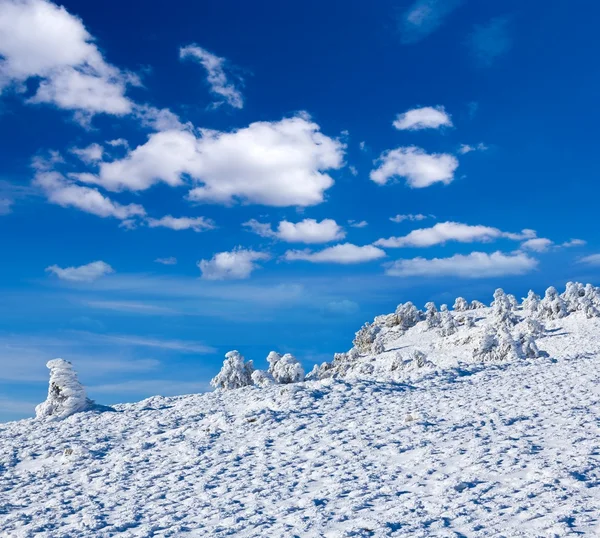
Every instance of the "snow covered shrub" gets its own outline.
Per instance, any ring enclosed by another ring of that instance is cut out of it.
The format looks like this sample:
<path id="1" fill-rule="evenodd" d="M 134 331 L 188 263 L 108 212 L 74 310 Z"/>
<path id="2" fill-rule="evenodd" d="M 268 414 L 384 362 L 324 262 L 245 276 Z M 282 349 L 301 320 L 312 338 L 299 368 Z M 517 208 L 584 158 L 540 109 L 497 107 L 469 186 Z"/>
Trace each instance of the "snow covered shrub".
<path id="1" fill-rule="evenodd" d="M 379 326 L 370 323 L 366 323 L 355 335 L 355 337 L 353 341 L 353 345 L 357 348 L 360 353 L 368 353 L 371 349 L 371 345 L 375 340 L 377 336 L 381 329 Z"/>
<path id="2" fill-rule="evenodd" d="M 271 372 L 270 372 L 275 382 L 282 384 L 293 383 L 303 381 L 305 377 L 304 369 L 298 360 L 291 354 L 287 353 L 279 358 L 275 363 Z"/>
<path id="3" fill-rule="evenodd" d="M 429 366 L 433 367 L 433 364 L 427 359 L 427 355 L 423 352 L 419 350 L 413 350 L 410 355 L 410 359 L 412 364 L 417 368 L 423 368 Z"/>
<path id="4" fill-rule="evenodd" d="M 518 340 L 520 348 L 520 353 L 522 357 L 529 358 L 536 358 L 541 356 L 540 352 L 535 339 L 532 334 L 520 334 Z"/>
<path id="5" fill-rule="evenodd" d="M 398 306 L 395 313 L 398 321 L 398 325 L 405 331 L 409 329 L 414 326 L 423 319 L 423 313 L 415 307 L 415 305 L 411 302 L 407 302 Z"/>
<path id="6" fill-rule="evenodd" d="M 566 305 L 563 299 L 559 295 L 555 287 L 549 287 L 546 291 L 543 299 L 540 304 L 540 316 L 542 319 L 553 320 L 563 318 L 568 314 Z"/>
<path id="7" fill-rule="evenodd" d="M 443 336 L 449 336 L 457 332 L 457 325 L 451 313 L 447 309 L 441 312 L 441 324 L 440 322 L 441 334 Z"/>
<path id="8" fill-rule="evenodd" d="M 373 343 L 371 346 L 371 352 L 373 355 L 377 355 L 382 353 L 386 350 L 385 349 L 383 342 L 381 338 L 377 338 Z"/>
<path id="9" fill-rule="evenodd" d="M 263 371 L 259 370 L 255 370 L 252 374 L 251 377 L 253 384 L 260 387 L 264 387 L 275 384 L 275 381 L 272 375 L 268 372 Z"/>
<path id="10" fill-rule="evenodd" d="M 391 372 L 397 375 L 423 369 L 424 368 L 435 368 L 435 366 L 432 362 L 428 360 L 426 354 L 419 350 L 412 350 L 407 359 L 401 353 L 397 352 L 394 357 L 389 366 Z"/>
<path id="11" fill-rule="evenodd" d="M 523 299 L 522 306 L 523 310 L 528 311 L 531 315 L 535 314 L 539 311 L 540 307 L 540 296 L 535 293 L 531 290 L 528 293 L 527 297 Z"/>
<path id="12" fill-rule="evenodd" d="M 564 301 L 568 313 L 579 311 L 584 312 L 587 318 L 591 318 L 600 316 L 600 312 L 594 303 L 595 295 L 592 290 L 595 289 L 589 284 L 584 287 L 581 283 L 575 282 L 568 282 L 564 293 L 560 295 L 561 299 Z"/>
<path id="13" fill-rule="evenodd" d="M 499 330 L 497 339 L 498 343 L 497 350 L 497 360 L 509 360 L 507 361 L 523 358 L 523 354 L 519 342 L 514 339 L 507 325 L 502 325 Z"/>
<path id="14" fill-rule="evenodd" d="M 507 294 L 506 296 L 511 307 L 511 310 L 515 311 L 518 310 L 519 306 L 518 302 L 516 298 L 513 294 Z"/>
<path id="15" fill-rule="evenodd" d="M 457 326 L 462 326 L 470 328 L 475 326 L 475 322 L 473 318 L 473 317 L 466 315 L 462 314 L 464 315 L 459 315 L 455 316 L 455 322 Z"/>
<path id="16" fill-rule="evenodd" d="M 481 309 L 482 308 L 486 308 L 486 305 L 483 303 L 477 300 L 473 300 L 470 304 L 469 310 L 470 309 L 471 310 Z"/>
<path id="17" fill-rule="evenodd" d="M 492 314 L 497 323 L 505 323 L 516 324 L 516 319 L 513 310 L 513 303 L 501 288 L 498 288 L 494 293 L 494 300 L 492 303 Z M 516 305 L 516 300 L 513 295 L 514 305 Z"/>
<path id="18" fill-rule="evenodd" d="M 94 403 L 87 399 L 85 390 L 79 381 L 75 372 L 70 362 L 62 359 L 55 359 L 49 361 L 46 366 L 50 369 L 50 376 L 48 394 L 46 401 L 38 405 L 35 410 L 37 418 L 42 418 L 49 417 L 55 419 L 63 419 L 75 413 L 86 410 Z"/>
<path id="19" fill-rule="evenodd" d="M 440 307 L 440 312 L 448 312 L 449 310 L 447 304 L 442 304 Z"/>
<path id="20" fill-rule="evenodd" d="M 434 302 L 428 302 L 425 306 L 426 310 L 425 315 L 425 320 L 427 324 L 428 329 L 433 329 L 431 328 L 439 327 L 441 323 L 441 318 L 439 313 Z"/>
<path id="21" fill-rule="evenodd" d="M 252 361 L 245 362 L 243 357 L 238 351 L 234 350 L 225 354 L 226 359 L 221 370 L 218 375 L 209 382 L 216 389 L 230 390 L 254 384 L 253 383 L 252 376 L 254 369 Z"/>
<path id="22" fill-rule="evenodd" d="M 462 297 L 458 297 L 455 301 L 453 307 L 454 311 L 459 312 L 463 312 L 469 310 L 469 305 L 467 301 L 463 298 Z"/>
<path id="23" fill-rule="evenodd" d="M 479 339 L 473 352 L 473 357 L 477 360 L 483 362 L 496 360 L 497 356 L 496 352 L 498 345 L 498 340 L 495 333 L 488 329 L 483 333 Z"/>
<path id="24" fill-rule="evenodd" d="M 545 333 L 545 328 L 542 323 L 537 320 L 533 318 L 527 318 L 525 322 L 525 330 L 524 334 L 532 336 L 533 338 L 537 338 L 541 336 Z"/>
<path id="25" fill-rule="evenodd" d="M 278 361 L 281 359 L 282 355 L 275 351 L 271 351 L 268 355 L 266 359 L 269 365 L 268 370 L 269 373 L 272 374 L 274 368 Z"/>

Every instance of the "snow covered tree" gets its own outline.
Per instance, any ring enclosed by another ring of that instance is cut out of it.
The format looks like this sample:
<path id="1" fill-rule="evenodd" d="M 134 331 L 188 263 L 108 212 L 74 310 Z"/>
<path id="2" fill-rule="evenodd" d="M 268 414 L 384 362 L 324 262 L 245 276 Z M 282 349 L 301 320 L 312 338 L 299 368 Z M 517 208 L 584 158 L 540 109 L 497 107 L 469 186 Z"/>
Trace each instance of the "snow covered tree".
<path id="1" fill-rule="evenodd" d="M 75 372 L 70 362 L 62 359 L 55 359 L 49 361 L 46 366 L 50 369 L 50 376 L 47 400 L 36 407 L 36 418 L 42 418 L 63 419 L 75 413 L 88 409 L 93 403 L 86 396 L 85 389 L 79 381 Z"/>
<path id="2" fill-rule="evenodd" d="M 357 348 L 360 353 L 366 353 L 370 352 L 372 345 L 381 329 L 379 326 L 370 323 L 366 323 L 355 335 L 355 337 L 353 341 L 353 345 Z"/>
<path id="3" fill-rule="evenodd" d="M 425 306 L 426 310 L 425 315 L 425 320 L 427 324 L 428 329 L 433 329 L 431 328 L 439 327 L 441 323 L 441 318 L 439 313 L 434 302 L 428 302 Z"/>
<path id="4" fill-rule="evenodd" d="M 521 356 L 527 358 L 536 358 L 540 356 L 540 352 L 536 342 L 535 337 L 531 334 L 520 334 L 518 339 L 520 347 L 521 352 Z"/>
<path id="5" fill-rule="evenodd" d="M 458 297 L 455 301 L 453 307 L 454 311 L 459 312 L 463 312 L 469 310 L 469 305 L 467 301 L 463 298 L 462 297 Z"/>
<path id="6" fill-rule="evenodd" d="M 519 343 L 519 342 L 514 339 L 507 324 L 503 324 L 498 331 L 498 339 L 497 337 L 498 344 L 496 352 L 498 360 L 516 360 L 524 357 Z"/>
<path id="7" fill-rule="evenodd" d="M 282 384 L 293 383 L 303 381 L 305 377 L 304 369 L 298 360 L 291 354 L 287 353 L 279 358 L 274 365 L 272 371 L 270 372 L 275 382 Z"/>
<path id="8" fill-rule="evenodd" d="M 411 302 L 406 302 L 406 303 L 398 305 L 395 314 L 398 320 L 398 325 L 405 331 L 416 325 L 420 321 L 423 319 L 423 313 L 415 307 L 415 305 Z"/>
<path id="9" fill-rule="evenodd" d="M 540 308 L 540 296 L 535 293 L 531 290 L 528 293 L 527 297 L 523 299 L 522 306 L 523 310 L 528 312 L 532 315 L 537 314 Z"/>
<path id="10" fill-rule="evenodd" d="M 256 370 L 252 373 L 251 377 L 253 384 L 257 386 L 262 387 L 273 385 L 275 381 L 272 375 L 268 372 L 260 370 Z"/>
<path id="11" fill-rule="evenodd" d="M 513 310 L 513 305 L 510 299 L 500 287 L 494 293 L 494 300 L 492 303 L 492 313 L 496 321 L 497 322 L 515 324 L 516 320 Z M 516 300 L 515 298 L 514 304 L 516 304 Z"/>
<path id="12" fill-rule="evenodd" d="M 476 360 L 484 362 L 489 361 L 496 360 L 497 354 L 498 340 L 495 333 L 488 328 L 480 337 L 473 352 L 473 356 Z"/>
<path id="13" fill-rule="evenodd" d="M 516 298 L 513 294 L 507 294 L 507 296 L 506 296 L 511 307 L 511 310 L 514 311 L 518 310 L 519 306 L 518 302 Z"/>
<path id="14" fill-rule="evenodd" d="M 267 361 L 269 365 L 268 370 L 269 373 L 272 374 L 274 368 L 278 361 L 281 359 L 282 355 L 275 351 L 271 351 L 268 355 L 267 357 Z"/>
<path id="15" fill-rule="evenodd" d="M 544 298 L 540 304 L 540 316 L 542 319 L 553 320 L 563 318 L 568 314 L 566 305 L 563 299 L 559 295 L 556 289 L 551 286 L 546 290 Z"/>
<path id="16" fill-rule="evenodd" d="M 373 343 L 371 347 L 371 352 L 373 355 L 377 355 L 383 353 L 385 350 L 384 344 L 381 338 L 377 338 Z"/>
<path id="17" fill-rule="evenodd" d="M 486 308 L 486 305 L 483 303 L 477 300 L 473 300 L 470 304 L 469 310 L 470 309 L 471 310 L 481 309 L 482 308 Z"/>
<path id="18" fill-rule="evenodd" d="M 252 376 L 254 369 L 252 361 L 245 362 L 244 357 L 238 351 L 234 350 L 227 353 L 221 371 L 209 383 L 216 389 L 220 389 L 227 390 L 239 388 L 253 384 Z"/>
<path id="19" fill-rule="evenodd" d="M 451 313 L 447 309 L 441 312 L 441 321 L 440 325 L 441 331 L 442 336 L 449 336 L 457 332 L 457 325 Z"/>

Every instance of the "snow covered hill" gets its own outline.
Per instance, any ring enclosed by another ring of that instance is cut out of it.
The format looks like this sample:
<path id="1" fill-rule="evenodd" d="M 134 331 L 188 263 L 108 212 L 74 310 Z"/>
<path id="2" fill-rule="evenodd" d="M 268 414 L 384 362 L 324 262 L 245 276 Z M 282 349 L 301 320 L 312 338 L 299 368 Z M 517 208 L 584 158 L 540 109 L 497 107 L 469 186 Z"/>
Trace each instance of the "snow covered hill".
<path id="1" fill-rule="evenodd" d="M 497 292 L 492 308 L 457 300 L 453 311 L 428 305 L 425 313 L 403 304 L 394 314 L 379 317 L 359 331 L 352 350 L 313 370 L 304 382 L 292 382 L 302 377 L 292 357 L 271 356 L 271 371 L 258 374 L 239 354 L 230 354 L 217 381 L 242 388 L 172 398 L 156 397 L 107 409 L 91 405 L 77 387 L 71 390 L 68 418 L 55 418 L 57 408 L 47 402 L 38 409 L 39 418 L 0 425 L 0 536 L 98 537 L 261 536 L 271 537 L 496 536 L 600 536 L 600 320 L 597 288 L 572 285 L 562 296 L 550 291 L 542 301 L 531 294 L 521 306 L 510 296 Z M 71 375 L 68 365 L 52 360 L 55 383 Z M 49 402 L 58 391 L 56 384 L 50 388 Z"/>

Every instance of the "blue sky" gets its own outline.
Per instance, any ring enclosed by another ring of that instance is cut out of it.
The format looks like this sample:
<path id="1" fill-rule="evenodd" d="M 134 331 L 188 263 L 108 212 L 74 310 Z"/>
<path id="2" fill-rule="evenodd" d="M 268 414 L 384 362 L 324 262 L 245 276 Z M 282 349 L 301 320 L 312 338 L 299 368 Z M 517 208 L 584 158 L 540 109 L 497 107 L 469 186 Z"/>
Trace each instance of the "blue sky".
<path id="1" fill-rule="evenodd" d="M 175 10 L 157 2 L 0 0 L 0 132 L 3 169 L 0 178 L 0 228 L 3 262 L 0 266 L 0 420 L 30 416 L 47 391 L 46 361 L 59 356 L 73 362 L 93 399 L 107 403 L 205 390 L 227 350 L 236 349 L 261 367 L 270 349 L 294 353 L 309 368 L 350 347 L 353 334 L 365 322 L 405 301 L 451 303 L 459 295 L 488 302 L 497 286 L 518 295 L 575 279 L 598 284 L 600 265 L 596 202 L 599 193 L 596 136 L 600 74 L 594 67 L 600 49 L 595 26 L 600 7 L 584 1 L 526 2 L 435 1 L 327 2 L 178 2 Z"/>

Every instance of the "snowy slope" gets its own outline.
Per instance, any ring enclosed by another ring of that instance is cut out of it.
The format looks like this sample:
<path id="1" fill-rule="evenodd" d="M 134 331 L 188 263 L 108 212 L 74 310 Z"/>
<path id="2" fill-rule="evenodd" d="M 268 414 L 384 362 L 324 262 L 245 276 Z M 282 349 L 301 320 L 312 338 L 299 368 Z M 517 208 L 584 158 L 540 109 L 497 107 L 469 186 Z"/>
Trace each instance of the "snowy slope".
<path id="1" fill-rule="evenodd" d="M 474 327 L 461 326 L 455 334 L 443 337 L 423 321 L 402 334 L 392 326 L 378 335 L 384 346 L 383 353 L 361 355 L 344 379 L 328 378 L 286 385 L 250 386 L 234 390 L 172 398 L 154 397 L 136 404 L 114 405 L 114 411 L 77 413 L 61 421 L 27 420 L 0 425 L 0 537 L 47 536 L 51 537 L 258 536 L 277 537 L 424 536 L 600 536 L 600 319 L 580 312 L 546 323 L 544 335 L 536 341 L 544 356 L 510 361 L 474 362 L 473 350 L 493 316 L 489 308 L 467 312 L 476 319 Z M 392 368 L 394 361 L 416 350 L 424 352 L 428 360 L 423 368 Z"/>

